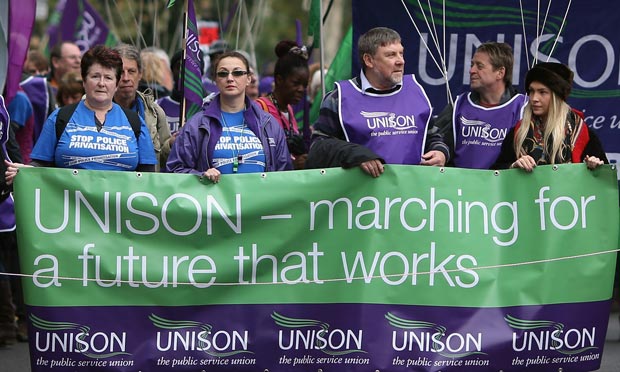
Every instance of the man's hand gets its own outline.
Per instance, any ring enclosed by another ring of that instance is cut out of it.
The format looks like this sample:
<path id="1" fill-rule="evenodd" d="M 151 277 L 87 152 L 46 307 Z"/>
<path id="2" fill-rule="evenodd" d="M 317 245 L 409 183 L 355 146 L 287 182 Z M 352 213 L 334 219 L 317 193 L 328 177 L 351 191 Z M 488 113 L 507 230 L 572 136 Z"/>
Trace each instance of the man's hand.
<path id="1" fill-rule="evenodd" d="M 422 160 L 420 164 L 422 165 L 431 166 L 444 166 L 446 162 L 446 158 L 442 151 L 432 150 L 422 155 Z"/>
<path id="2" fill-rule="evenodd" d="M 174 131 L 176 132 L 172 133 L 168 143 L 171 148 L 174 143 L 176 139 L 179 132 L 178 131 Z"/>
<path id="3" fill-rule="evenodd" d="M 375 178 L 379 177 L 384 171 L 384 167 L 382 163 L 379 159 L 374 159 L 362 163 L 360 164 L 360 168 L 366 173 Z"/>

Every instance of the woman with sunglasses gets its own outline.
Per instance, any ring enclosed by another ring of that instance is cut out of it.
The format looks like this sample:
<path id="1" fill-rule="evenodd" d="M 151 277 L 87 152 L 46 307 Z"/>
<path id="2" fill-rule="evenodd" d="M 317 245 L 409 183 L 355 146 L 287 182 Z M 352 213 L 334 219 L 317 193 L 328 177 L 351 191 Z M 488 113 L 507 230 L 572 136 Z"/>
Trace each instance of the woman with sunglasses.
<path id="1" fill-rule="evenodd" d="M 219 182 L 221 174 L 246 173 L 288 170 L 293 168 L 284 132 L 274 117 L 264 111 L 254 102 L 245 96 L 245 90 L 250 81 L 248 61 L 240 52 L 231 51 L 221 54 L 214 64 L 215 81 L 219 91 L 209 105 L 203 106 L 202 110 L 192 117 L 180 131 L 168 159 L 167 167 L 170 172 L 187 173 L 203 176 L 215 183 Z"/>

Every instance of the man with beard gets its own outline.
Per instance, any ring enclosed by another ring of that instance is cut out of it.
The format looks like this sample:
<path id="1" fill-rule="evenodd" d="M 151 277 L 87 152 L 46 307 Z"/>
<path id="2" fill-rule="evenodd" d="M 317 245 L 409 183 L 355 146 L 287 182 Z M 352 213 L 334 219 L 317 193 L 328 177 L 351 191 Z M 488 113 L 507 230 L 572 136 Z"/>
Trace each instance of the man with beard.
<path id="1" fill-rule="evenodd" d="M 313 139 L 305 168 L 341 167 L 348 168 L 359 166 L 363 171 L 373 177 L 379 177 L 384 171 L 384 164 L 398 164 L 444 166 L 449 156 L 448 147 L 443 143 L 441 134 L 426 131 L 433 110 L 424 90 L 413 75 L 405 75 L 403 49 L 400 36 L 395 30 L 379 27 L 370 30 L 359 38 L 358 53 L 362 70 L 359 76 L 353 79 L 336 83 L 336 89 L 327 95 L 321 106 L 319 117 L 313 128 Z"/>

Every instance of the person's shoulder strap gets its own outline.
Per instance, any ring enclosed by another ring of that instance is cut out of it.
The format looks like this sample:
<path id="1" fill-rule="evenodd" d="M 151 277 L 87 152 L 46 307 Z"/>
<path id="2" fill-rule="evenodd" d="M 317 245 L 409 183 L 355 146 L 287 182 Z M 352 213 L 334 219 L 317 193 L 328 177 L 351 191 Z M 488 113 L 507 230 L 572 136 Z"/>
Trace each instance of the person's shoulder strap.
<path id="1" fill-rule="evenodd" d="M 48 104 L 47 111 L 47 115 L 45 116 L 49 116 L 55 109 L 57 105 L 56 96 L 56 95 L 53 88 L 45 78 L 43 78 L 43 82 L 47 91 L 47 99 Z"/>
<path id="2" fill-rule="evenodd" d="M 263 110 L 263 111 L 268 112 L 269 112 L 269 109 L 263 97 L 260 97 L 256 99 L 255 102 L 257 102 Z"/>
<path id="3" fill-rule="evenodd" d="M 61 136 L 64 131 L 67 124 L 77 107 L 78 103 L 77 103 L 64 106 L 60 109 L 57 116 L 55 125 L 56 127 L 56 136 L 57 142 Z M 141 131 L 141 124 L 140 119 L 137 113 L 131 110 L 127 109 L 121 107 L 131 126 L 134 133 L 136 139 L 139 139 Z"/>
<path id="4" fill-rule="evenodd" d="M 134 111 L 123 107 L 121 107 L 125 114 L 131 126 L 135 136 L 136 140 L 138 140 L 140 136 L 141 130 L 141 123 L 139 115 Z"/>
<path id="5" fill-rule="evenodd" d="M 77 107 L 78 103 L 71 104 L 61 107 L 57 115 L 55 124 L 56 134 L 56 140 L 58 141 L 64 131 L 67 124 Z"/>

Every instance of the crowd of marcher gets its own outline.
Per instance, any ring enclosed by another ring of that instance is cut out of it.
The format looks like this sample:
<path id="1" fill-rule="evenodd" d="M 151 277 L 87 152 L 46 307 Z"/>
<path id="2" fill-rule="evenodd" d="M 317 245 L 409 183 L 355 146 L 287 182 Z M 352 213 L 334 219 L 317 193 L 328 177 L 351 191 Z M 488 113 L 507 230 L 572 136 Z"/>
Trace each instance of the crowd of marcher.
<path id="1" fill-rule="evenodd" d="M 458 95 L 454 102 L 435 115 L 424 88 L 412 74 L 405 74 L 404 49 L 397 31 L 381 27 L 367 31 L 358 39 L 358 56 L 362 69 L 353 79 L 338 82 L 320 103 L 319 119 L 312 125 L 311 138 L 304 138 L 293 108 L 308 95 L 307 88 L 317 75 L 310 71 L 306 47 L 284 40 L 275 47 L 276 62 L 273 74 L 259 79 L 256 66 L 251 66 L 245 52 L 230 49 L 224 41 L 214 43 L 203 61 L 208 63 L 203 83 L 208 93 L 201 110 L 180 126 L 182 91 L 180 75 L 183 54 L 180 50 L 170 58 L 159 48 L 138 49 L 132 45 L 96 46 L 82 53 L 75 43 L 66 41 L 51 50 L 49 62 L 37 51 L 30 52 L 24 65 L 24 77 L 17 95 L 5 106 L 10 118 L 7 158 L 2 158 L 2 204 L 12 202 L 9 190 L 20 168 L 34 166 L 99 170 L 186 173 L 202 176 L 215 183 L 236 173 L 264 172 L 333 167 L 358 168 L 372 177 L 379 177 L 388 164 L 458 167 L 480 169 L 520 168 L 528 173 L 542 165 L 583 162 L 590 170 L 608 162 L 600 141 L 584 121 L 584 115 L 567 104 L 573 82 L 573 73 L 564 63 L 538 63 L 527 72 L 522 93 L 512 84 L 513 52 L 509 44 L 494 42 L 481 43 L 471 60 L 470 91 Z M 0 346 L 27 339 L 25 306 L 18 278 L 0 277 Z M 20 272 L 14 222 L 0 226 L 0 272 Z"/>

